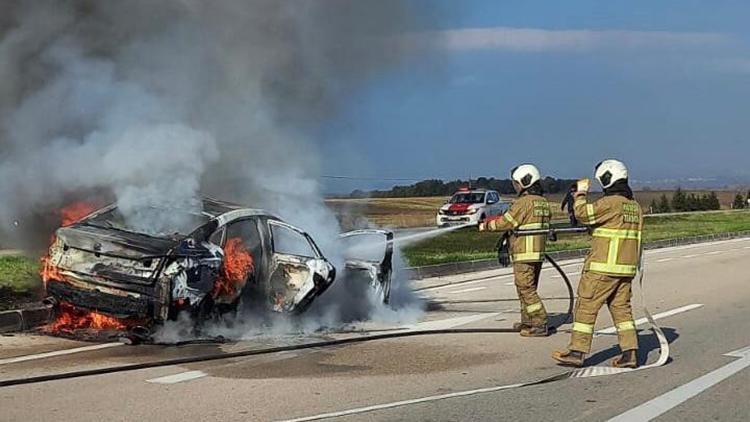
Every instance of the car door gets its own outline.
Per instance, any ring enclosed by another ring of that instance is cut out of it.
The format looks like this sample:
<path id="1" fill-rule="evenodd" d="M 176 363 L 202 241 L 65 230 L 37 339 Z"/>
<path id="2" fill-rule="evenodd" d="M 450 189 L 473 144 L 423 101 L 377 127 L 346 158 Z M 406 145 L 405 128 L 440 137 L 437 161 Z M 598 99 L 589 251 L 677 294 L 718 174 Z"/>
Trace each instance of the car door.
<path id="1" fill-rule="evenodd" d="M 312 300 L 328 288 L 335 278 L 335 269 L 322 255 L 314 241 L 304 232 L 288 224 L 275 220 L 268 221 L 272 242 L 272 256 L 270 268 L 269 287 L 269 299 L 272 310 L 279 312 L 301 312 L 305 310 Z"/>
<path id="2" fill-rule="evenodd" d="M 243 292 L 247 290 L 262 291 L 261 274 L 264 256 L 262 238 L 258 227 L 259 221 L 255 218 L 246 218 L 234 221 L 214 232 L 209 239 L 210 243 L 221 245 L 224 255 L 221 272 L 215 281 L 212 293 L 215 302 L 227 304 L 235 302 Z"/>
<path id="3" fill-rule="evenodd" d="M 381 296 L 383 303 L 388 303 L 390 298 L 392 271 L 393 240 L 394 236 L 392 232 L 385 230 L 368 229 L 349 232 L 340 235 L 341 248 L 346 259 L 346 273 L 344 277 L 347 282 L 366 282 Z"/>

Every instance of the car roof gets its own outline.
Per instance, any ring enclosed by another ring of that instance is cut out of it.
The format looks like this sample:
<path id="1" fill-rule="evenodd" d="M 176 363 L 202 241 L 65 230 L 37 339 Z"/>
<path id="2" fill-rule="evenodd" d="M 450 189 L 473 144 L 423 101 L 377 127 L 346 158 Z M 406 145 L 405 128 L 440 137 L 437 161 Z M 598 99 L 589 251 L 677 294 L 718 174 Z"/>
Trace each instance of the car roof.
<path id="1" fill-rule="evenodd" d="M 453 194 L 464 193 L 480 193 L 495 192 L 494 190 L 490 190 L 482 188 L 479 188 L 477 189 L 458 190 Z"/>

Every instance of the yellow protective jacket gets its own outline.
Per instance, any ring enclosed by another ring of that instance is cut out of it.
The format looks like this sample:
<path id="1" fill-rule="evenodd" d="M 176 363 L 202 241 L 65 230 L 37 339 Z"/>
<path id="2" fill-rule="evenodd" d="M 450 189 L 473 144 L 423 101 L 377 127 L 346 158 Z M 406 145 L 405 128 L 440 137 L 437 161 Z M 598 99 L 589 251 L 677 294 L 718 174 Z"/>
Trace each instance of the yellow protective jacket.
<path id="1" fill-rule="evenodd" d="M 592 233 L 593 238 L 591 251 L 585 262 L 584 270 L 616 277 L 632 277 L 636 274 L 641 252 L 641 242 L 643 222 L 642 210 L 639 204 L 635 201 L 619 195 L 606 196 L 592 203 L 588 203 L 586 193 L 577 193 L 574 205 L 575 215 L 580 223 L 594 227 Z"/>
<path id="2" fill-rule="evenodd" d="M 504 215 L 488 219 L 485 224 L 488 231 L 499 231 L 541 229 L 548 229 L 551 215 L 550 209 L 547 199 L 542 196 L 525 193 L 515 200 L 511 207 Z M 511 258 L 514 263 L 533 262 L 542 262 L 547 236 L 542 234 L 537 236 L 512 236 L 510 247 Z"/>

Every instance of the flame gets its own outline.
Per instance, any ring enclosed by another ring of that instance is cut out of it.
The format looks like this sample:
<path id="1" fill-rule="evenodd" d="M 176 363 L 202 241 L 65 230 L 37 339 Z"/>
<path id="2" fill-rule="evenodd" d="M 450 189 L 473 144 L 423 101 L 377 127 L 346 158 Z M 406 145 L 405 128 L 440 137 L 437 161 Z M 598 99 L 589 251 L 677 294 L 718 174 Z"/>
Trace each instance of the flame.
<path id="1" fill-rule="evenodd" d="M 69 333 L 81 329 L 106 330 L 113 330 L 124 331 L 131 325 L 135 325 L 136 321 L 125 320 L 101 314 L 94 311 L 88 311 L 77 308 L 67 303 L 60 303 L 56 320 L 43 327 L 42 330 L 49 333 Z"/>
<path id="2" fill-rule="evenodd" d="M 220 275 L 216 279 L 212 293 L 213 297 L 218 297 L 234 299 L 247 280 L 248 275 L 254 270 L 254 261 L 252 256 L 247 250 L 243 244 L 242 239 L 238 237 L 234 237 L 227 240 L 224 250 L 225 256 Z"/>
<path id="3" fill-rule="evenodd" d="M 41 258 L 41 266 L 40 275 L 42 280 L 45 284 L 52 280 L 58 281 L 62 281 L 63 279 L 62 275 L 58 267 L 52 264 L 49 256 L 48 255 Z"/>
<path id="4" fill-rule="evenodd" d="M 98 208 L 96 204 L 85 202 L 75 202 L 60 209 L 59 212 L 61 219 L 61 226 L 64 227 L 71 225 L 94 211 Z"/>
<path id="5" fill-rule="evenodd" d="M 60 209 L 58 213 L 61 219 L 61 226 L 65 227 L 73 224 L 94 211 L 99 207 L 97 204 L 86 202 L 74 202 Z M 59 270 L 51 261 L 49 253 L 40 259 L 41 263 L 40 276 L 42 280 L 45 284 L 52 280 L 63 281 L 63 278 Z M 53 233 L 50 238 L 50 246 L 54 245 L 57 237 Z"/>

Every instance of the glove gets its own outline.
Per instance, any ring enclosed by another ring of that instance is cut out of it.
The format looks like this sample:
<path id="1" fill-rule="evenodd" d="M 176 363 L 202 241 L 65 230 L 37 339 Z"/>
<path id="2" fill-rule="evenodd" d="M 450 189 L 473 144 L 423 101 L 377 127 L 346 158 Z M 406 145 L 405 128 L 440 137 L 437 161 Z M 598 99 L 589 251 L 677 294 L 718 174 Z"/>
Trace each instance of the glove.
<path id="1" fill-rule="evenodd" d="M 497 244 L 498 260 L 499 264 L 503 267 L 507 267 L 511 264 L 510 253 L 510 232 L 505 232 L 499 239 Z"/>
<path id="2" fill-rule="evenodd" d="M 486 223 L 484 222 L 480 222 L 478 226 L 478 228 L 479 232 L 483 232 L 487 230 Z"/>
<path id="3" fill-rule="evenodd" d="M 586 194 L 590 190 L 591 184 L 591 180 L 587 178 L 583 178 L 585 179 L 581 179 L 576 182 L 576 193 L 579 194 Z"/>

